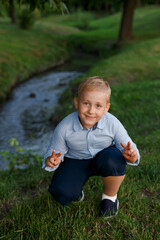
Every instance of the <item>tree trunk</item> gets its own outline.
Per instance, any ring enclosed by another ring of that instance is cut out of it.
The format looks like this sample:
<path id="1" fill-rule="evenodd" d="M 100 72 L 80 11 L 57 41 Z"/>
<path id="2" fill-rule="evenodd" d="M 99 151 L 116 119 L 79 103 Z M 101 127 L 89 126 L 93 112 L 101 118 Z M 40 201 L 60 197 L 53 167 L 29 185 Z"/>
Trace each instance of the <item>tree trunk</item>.
<path id="1" fill-rule="evenodd" d="M 16 19 L 15 12 L 14 0 L 10 0 L 10 13 L 11 21 L 14 25 L 16 23 Z"/>
<path id="2" fill-rule="evenodd" d="M 132 35 L 132 27 L 134 14 L 135 4 L 136 4 L 136 0 L 124 0 L 123 12 L 121 22 L 120 29 L 119 33 L 118 42 L 119 43 L 123 41 L 131 39 Z"/>
<path id="3" fill-rule="evenodd" d="M 141 0 L 137 0 L 137 7 L 142 7 L 142 1 Z"/>
<path id="4" fill-rule="evenodd" d="M 107 14 L 111 15 L 112 13 L 112 4 L 113 3 L 109 2 L 105 4 L 105 7 Z"/>

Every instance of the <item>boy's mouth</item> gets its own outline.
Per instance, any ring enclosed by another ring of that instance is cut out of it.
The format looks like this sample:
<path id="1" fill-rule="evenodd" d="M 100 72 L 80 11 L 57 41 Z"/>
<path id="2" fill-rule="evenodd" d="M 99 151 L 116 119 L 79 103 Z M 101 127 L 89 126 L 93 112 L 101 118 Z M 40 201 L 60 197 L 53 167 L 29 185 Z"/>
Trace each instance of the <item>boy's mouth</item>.
<path id="1" fill-rule="evenodd" d="M 87 115 L 86 114 L 86 118 L 89 119 L 94 119 L 95 117 Z"/>

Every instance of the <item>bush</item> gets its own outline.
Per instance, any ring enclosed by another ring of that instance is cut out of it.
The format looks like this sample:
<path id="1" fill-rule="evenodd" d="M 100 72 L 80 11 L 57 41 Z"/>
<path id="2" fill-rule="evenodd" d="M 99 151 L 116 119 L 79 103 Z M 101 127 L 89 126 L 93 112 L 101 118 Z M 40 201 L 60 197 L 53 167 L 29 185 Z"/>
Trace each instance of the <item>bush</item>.
<path id="1" fill-rule="evenodd" d="M 14 138 L 10 139 L 9 141 L 11 149 L 10 151 L 6 150 L 7 151 L 1 151 L 0 154 L 7 163 L 7 168 L 12 171 L 15 170 L 20 169 L 24 169 L 28 167 L 32 166 L 36 164 L 37 165 L 41 164 L 41 160 L 40 157 L 31 150 L 27 149 L 23 149 L 23 148 L 19 146 L 19 142 Z"/>
<path id="2" fill-rule="evenodd" d="M 25 29 L 30 29 L 33 25 L 35 21 L 35 16 L 33 12 L 31 12 L 31 10 L 27 8 L 25 9 L 23 9 L 19 15 L 19 22 L 20 28 Z"/>

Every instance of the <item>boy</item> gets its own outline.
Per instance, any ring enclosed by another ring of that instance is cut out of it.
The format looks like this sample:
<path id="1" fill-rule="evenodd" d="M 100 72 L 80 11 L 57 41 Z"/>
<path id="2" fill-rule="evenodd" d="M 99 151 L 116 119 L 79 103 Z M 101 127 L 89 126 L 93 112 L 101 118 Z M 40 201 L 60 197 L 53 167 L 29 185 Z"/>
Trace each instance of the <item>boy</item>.
<path id="1" fill-rule="evenodd" d="M 102 199 L 100 209 L 100 217 L 110 217 L 116 215 L 118 210 L 119 204 L 117 197 L 117 193 L 120 186 L 125 177 L 126 163 L 133 165 L 138 165 L 140 158 L 139 152 L 137 148 L 118 119 L 108 112 L 110 105 L 110 100 L 111 90 L 108 82 L 97 76 L 90 77 L 80 84 L 78 91 L 78 95 L 74 98 L 74 103 L 77 111 L 69 115 L 62 120 L 55 129 L 53 135 L 51 143 L 44 158 L 43 167 L 45 170 L 52 171 L 56 170 L 53 176 L 52 181 L 49 187 L 49 191 L 55 200 L 63 205 L 67 205 L 73 201 L 77 201 L 81 197 L 82 201 L 84 197 L 84 194 L 82 190 L 84 185 L 90 176 L 102 176 L 102 181 L 104 185 L 104 191 L 102 195 Z"/>

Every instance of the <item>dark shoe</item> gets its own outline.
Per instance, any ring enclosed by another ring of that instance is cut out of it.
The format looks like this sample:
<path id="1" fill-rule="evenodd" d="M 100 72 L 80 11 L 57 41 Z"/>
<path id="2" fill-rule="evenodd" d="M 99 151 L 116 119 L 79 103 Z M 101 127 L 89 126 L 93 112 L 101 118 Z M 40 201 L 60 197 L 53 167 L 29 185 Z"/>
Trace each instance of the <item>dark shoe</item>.
<path id="1" fill-rule="evenodd" d="M 114 202 L 108 199 L 105 199 L 101 201 L 100 216 L 100 217 L 109 218 L 116 215 L 118 213 L 119 203 L 118 199 Z"/>
<path id="2" fill-rule="evenodd" d="M 83 201 L 84 199 L 84 192 L 82 191 L 78 199 L 74 201 L 74 203 L 78 203 Z"/>

